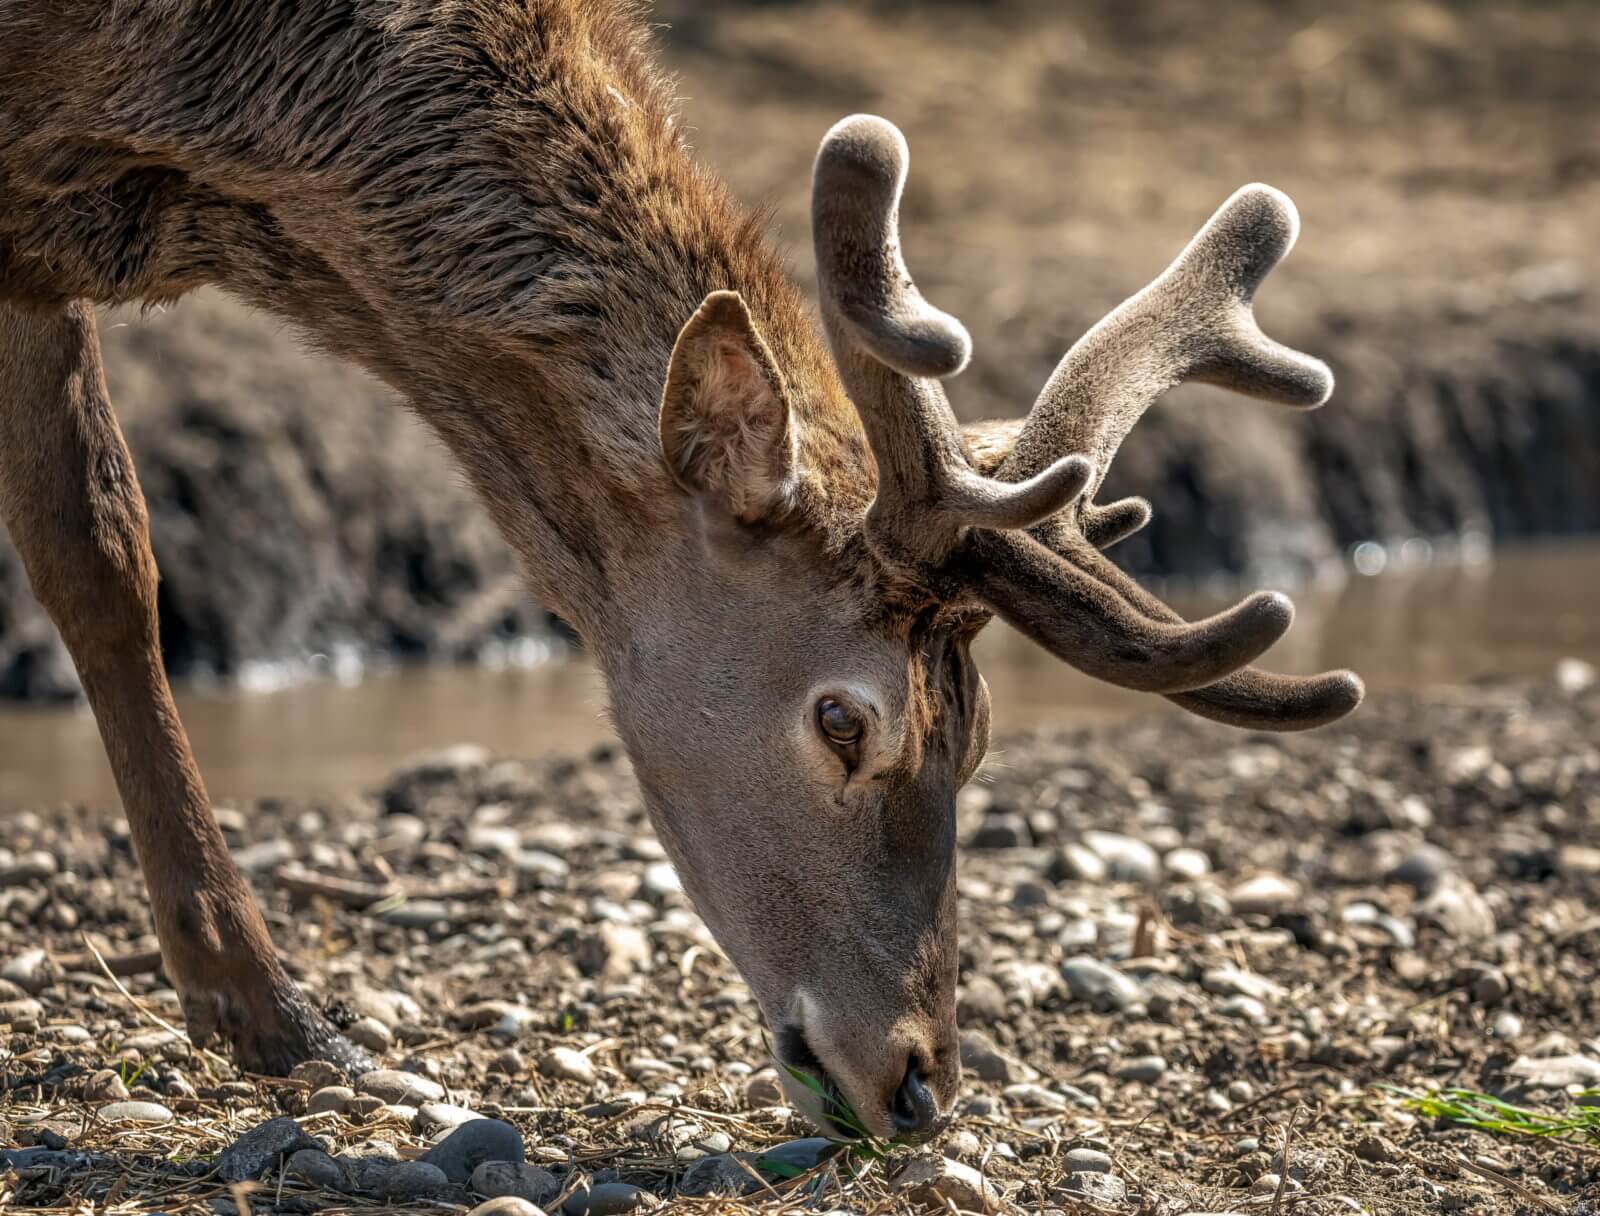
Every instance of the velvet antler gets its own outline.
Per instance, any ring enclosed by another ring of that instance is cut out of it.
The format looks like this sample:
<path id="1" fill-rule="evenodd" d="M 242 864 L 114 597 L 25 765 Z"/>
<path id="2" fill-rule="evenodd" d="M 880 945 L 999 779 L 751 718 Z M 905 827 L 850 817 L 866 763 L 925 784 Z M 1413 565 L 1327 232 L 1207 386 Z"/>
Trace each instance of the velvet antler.
<path id="1" fill-rule="evenodd" d="M 1246 187 L 1223 207 L 1167 273 L 1085 335 L 1059 366 L 995 479 L 974 472 L 939 380 L 965 368 L 971 343 L 961 323 L 928 304 L 914 286 L 899 249 L 898 208 L 909 159 L 904 139 L 892 123 L 858 115 L 836 125 L 823 140 L 813 175 L 813 223 L 823 315 L 834 353 L 879 465 L 879 486 L 867 519 L 867 538 L 884 561 L 942 594 L 972 594 L 1060 658 L 1091 675 L 1128 687 L 1167 694 L 1192 711 L 1237 724 L 1293 730 L 1333 719 L 1360 703 L 1361 682 L 1347 672 L 1301 680 L 1245 669 L 1288 629 L 1294 612 L 1286 597 L 1262 592 L 1207 620 L 1188 624 L 1102 556 L 1097 548 L 1144 525 L 1149 506 L 1137 498 L 1097 508 L 1088 503 L 1123 437 L 1157 396 L 1183 379 L 1202 379 L 1305 408 L 1323 402 L 1332 386 L 1325 366 L 1261 336 L 1249 309 L 1254 288 L 1293 242 L 1296 217 L 1287 199 L 1266 187 Z"/>

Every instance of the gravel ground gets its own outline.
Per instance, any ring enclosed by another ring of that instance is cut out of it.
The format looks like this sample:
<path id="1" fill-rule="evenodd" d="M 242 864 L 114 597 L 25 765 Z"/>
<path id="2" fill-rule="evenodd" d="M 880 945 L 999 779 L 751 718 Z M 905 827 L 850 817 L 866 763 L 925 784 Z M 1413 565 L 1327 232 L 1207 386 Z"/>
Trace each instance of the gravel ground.
<path id="1" fill-rule="evenodd" d="M 782 1106 L 750 995 L 688 907 L 645 822 L 626 762 L 613 750 L 536 766 L 459 749 L 397 773 L 381 791 L 324 804 L 265 803 L 223 811 L 227 831 L 296 969 L 387 1070 L 351 1079 L 314 1064 L 287 1081 L 246 1077 L 162 1027 L 177 1002 L 151 961 L 150 922 L 122 824 L 102 811 L 27 812 L 8 819 L 0 868 L 0 1211 L 449 1211 L 601 1213 L 656 1206 L 1099 1213 L 1600 1212 L 1600 1138 L 1581 1143 L 1487 1135 L 1416 1115 L 1380 1086 L 1472 1088 L 1557 1112 L 1600 1081 L 1600 848 L 1600 685 L 1576 660 L 1538 684 L 1499 682 L 1375 701 L 1351 723 L 1303 737 L 1250 736 L 1167 715 L 1116 728 L 1011 737 L 961 800 L 963 1114 L 929 1151 L 871 1156 L 818 1141 Z"/>

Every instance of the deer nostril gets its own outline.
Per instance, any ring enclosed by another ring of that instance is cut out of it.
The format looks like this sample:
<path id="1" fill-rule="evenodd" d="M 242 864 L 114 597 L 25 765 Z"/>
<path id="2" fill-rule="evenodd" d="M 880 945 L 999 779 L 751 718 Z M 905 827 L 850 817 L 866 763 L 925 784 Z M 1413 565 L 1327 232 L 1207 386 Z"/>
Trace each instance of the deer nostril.
<path id="1" fill-rule="evenodd" d="M 939 1115 L 937 1102 L 924 1080 L 919 1065 L 912 1061 L 894 1097 L 891 1108 L 891 1116 L 898 1133 L 911 1135 L 926 1132 L 934 1126 Z"/>

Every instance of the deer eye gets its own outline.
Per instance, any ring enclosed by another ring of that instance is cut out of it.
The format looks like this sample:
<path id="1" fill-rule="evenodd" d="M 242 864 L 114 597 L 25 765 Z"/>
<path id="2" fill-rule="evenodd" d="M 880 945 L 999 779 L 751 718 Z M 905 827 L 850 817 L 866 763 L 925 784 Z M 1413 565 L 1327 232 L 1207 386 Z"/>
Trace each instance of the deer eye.
<path id="1" fill-rule="evenodd" d="M 822 698 L 818 703 L 816 712 L 818 728 L 829 743 L 844 753 L 852 752 L 859 745 L 865 730 L 863 719 L 857 712 L 836 698 Z M 847 754 L 845 759 L 850 760 L 852 756 Z"/>

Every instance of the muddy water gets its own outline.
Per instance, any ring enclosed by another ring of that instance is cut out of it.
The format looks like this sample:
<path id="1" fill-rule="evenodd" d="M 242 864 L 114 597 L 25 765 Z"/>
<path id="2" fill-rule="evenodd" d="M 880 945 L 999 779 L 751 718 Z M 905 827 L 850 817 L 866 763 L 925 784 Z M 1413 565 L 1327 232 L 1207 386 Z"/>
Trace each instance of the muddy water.
<path id="1" fill-rule="evenodd" d="M 589 662 L 577 657 L 521 670 L 433 669 L 373 677 L 358 685 L 306 684 L 269 694 L 188 693 L 179 701 L 214 798 L 224 802 L 269 795 L 316 797 L 370 786 L 417 753 L 468 740 L 505 755 L 527 756 L 584 749 L 609 737 L 600 682 Z M 1297 593 L 1298 623 L 1266 665 L 1298 673 L 1343 664 L 1359 670 L 1374 690 L 1430 687 L 1490 673 L 1544 674 L 1569 655 L 1600 663 L 1600 614 L 1592 606 L 1600 588 L 1600 546 L 1551 546 L 1497 553 L 1492 561 L 1394 571 Z M 91 716 L 83 709 L 39 708 L 0 711 L 0 808 L 68 802 L 113 807 L 117 801 Z M 993 693 L 997 729 L 1088 722 L 1162 708 L 1160 699 L 1122 692 L 1079 676 L 1014 634 L 993 626 L 980 642 L 979 662 Z M 1169 597 L 1193 616 L 1216 603 L 1193 595 Z"/>

